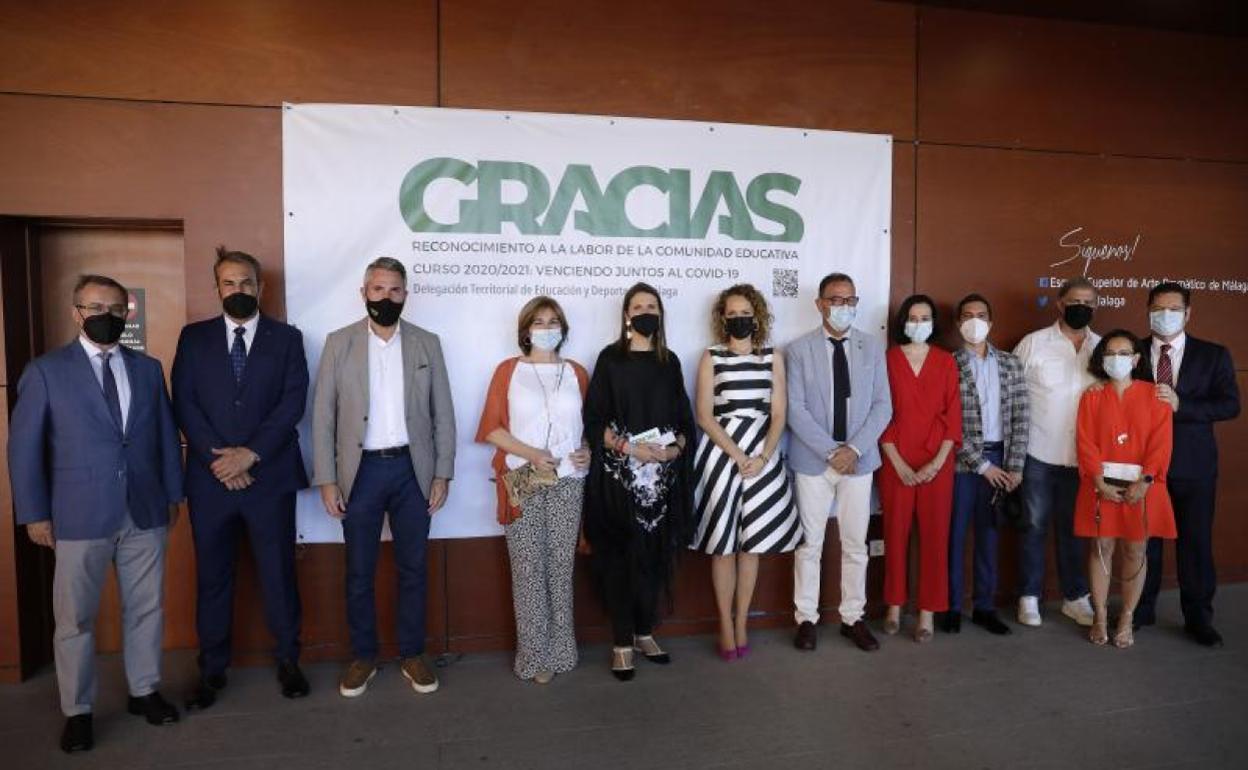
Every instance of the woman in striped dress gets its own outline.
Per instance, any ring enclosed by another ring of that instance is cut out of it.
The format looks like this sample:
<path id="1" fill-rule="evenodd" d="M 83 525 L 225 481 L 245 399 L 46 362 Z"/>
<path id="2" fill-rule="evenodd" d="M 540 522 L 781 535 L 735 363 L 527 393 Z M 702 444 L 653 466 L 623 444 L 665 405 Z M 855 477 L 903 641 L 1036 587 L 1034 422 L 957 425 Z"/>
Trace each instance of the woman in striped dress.
<path id="1" fill-rule="evenodd" d="M 712 578 L 720 622 L 718 653 L 726 661 L 745 656 L 749 650 L 746 624 L 757 575 L 759 554 L 792 551 L 801 541 L 801 529 L 788 472 L 777 450 L 786 422 L 784 359 L 766 346 L 772 319 L 763 296 L 751 285 L 741 283 L 720 293 L 712 312 L 712 332 L 717 342 L 701 357 L 696 386 L 696 418 L 702 434 L 695 458 L 696 497 L 698 526 L 691 548 L 712 554 Z"/>

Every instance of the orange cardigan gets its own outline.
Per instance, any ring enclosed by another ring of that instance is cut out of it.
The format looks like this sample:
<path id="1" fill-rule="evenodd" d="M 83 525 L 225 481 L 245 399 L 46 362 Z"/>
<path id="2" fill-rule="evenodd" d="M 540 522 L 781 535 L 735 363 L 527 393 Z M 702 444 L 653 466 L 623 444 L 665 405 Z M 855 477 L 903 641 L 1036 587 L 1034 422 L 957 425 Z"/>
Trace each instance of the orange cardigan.
<path id="1" fill-rule="evenodd" d="M 508 392 L 512 375 L 517 365 L 521 361 L 520 357 L 513 357 L 500 363 L 494 373 L 488 389 L 485 403 L 475 438 L 477 443 L 488 443 L 485 437 L 499 427 L 510 432 Z M 521 516 L 519 507 L 510 506 L 502 476 L 508 471 L 505 462 L 506 453 L 501 449 L 497 449 L 491 462 L 498 501 L 497 522 L 503 525 L 511 523 Z M 582 400 L 586 395 L 589 379 L 589 375 L 584 367 L 571 359 L 564 359 L 565 363 L 570 364 L 577 378 Z"/>

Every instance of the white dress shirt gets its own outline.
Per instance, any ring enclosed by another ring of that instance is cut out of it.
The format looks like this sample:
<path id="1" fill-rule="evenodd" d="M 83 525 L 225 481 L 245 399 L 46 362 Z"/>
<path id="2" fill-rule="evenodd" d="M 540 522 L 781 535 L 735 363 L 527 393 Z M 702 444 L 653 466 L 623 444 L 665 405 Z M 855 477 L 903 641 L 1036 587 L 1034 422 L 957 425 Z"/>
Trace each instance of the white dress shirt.
<path id="1" fill-rule="evenodd" d="M 1096 381 L 1088 370 L 1088 362 L 1100 337 L 1089 329 L 1079 351 L 1062 333 L 1059 323 L 1026 335 L 1013 351 L 1023 365 L 1030 406 L 1029 455 L 1048 464 L 1072 467 L 1077 466 L 1076 442 L 1075 437 L 1078 406 L 1084 390 Z"/>
<path id="2" fill-rule="evenodd" d="M 110 351 L 111 355 L 109 362 L 117 387 L 120 405 L 123 433 L 127 423 L 131 397 L 131 390 L 125 366 L 121 354 L 119 345 L 114 345 Z M 81 334 L 79 340 L 91 364 L 93 371 L 102 391 L 103 387 L 103 351 L 87 338 Z"/>
<path id="3" fill-rule="evenodd" d="M 258 324 L 259 314 L 258 312 L 240 326 L 245 330 L 243 335 L 245 351 L 248 355 L 250 353 Z M 226 329 L 226 336 L 227 352 L 232 351 L 235 337 L 235 329 L 239 327 L 239 323 L 227 315 L 223 315 Z"/>
<path id="4" fill-rule="evenodd" d="M 363 449 L 376 450 L 408 445 L 409 441 L 406 424 L 404 395 L 405 391 L 401 329 L 396 328 L 389 340 L 384 340 L 373 331 L 372 324 L 368 323 L 369 410 Z"/>
<path id="5" fill-rule="evenodd" d="M 1157 367 L 1161 354 L 1161 348 L 1163 344 L 1169 344 L 1171 348 L 1168 352 L 1171 361 L 1172 371 L 1172 384 L 1176 389 L 1179 381 L 1179 374 L 1185 348 L 1186 334 L 1182 331 L 1172 342 L 1165 343 L 1156 336 L 1152 336 L 1151 355 L 1152 371 L 1156 380 Z"/>

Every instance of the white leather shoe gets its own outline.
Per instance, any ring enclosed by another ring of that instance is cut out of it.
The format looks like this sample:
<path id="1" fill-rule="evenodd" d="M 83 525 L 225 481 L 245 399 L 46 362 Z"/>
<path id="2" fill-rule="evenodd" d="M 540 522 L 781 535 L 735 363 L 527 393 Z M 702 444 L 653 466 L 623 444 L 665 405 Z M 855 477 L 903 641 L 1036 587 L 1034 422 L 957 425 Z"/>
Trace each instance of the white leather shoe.
<path id="1" fill-rule="evenodd" d="M 1095 615 L 1091 604 L 1089 594 L 1074 600 L 1063 600 L 1062 613 L 1076 622 L 1079 626 L 1090 627 L 1093 623 Z"/>
<path id="2" fill-rule="evenodd" d="M 1038 598 L 1033 596 L 1022 596 L 1019 600 L 1018 605 L 1017 618 L 1019 623 L 1026 626 L 1035 627 L 1040 627 L 1042 622 L 1038 605 Z"/>

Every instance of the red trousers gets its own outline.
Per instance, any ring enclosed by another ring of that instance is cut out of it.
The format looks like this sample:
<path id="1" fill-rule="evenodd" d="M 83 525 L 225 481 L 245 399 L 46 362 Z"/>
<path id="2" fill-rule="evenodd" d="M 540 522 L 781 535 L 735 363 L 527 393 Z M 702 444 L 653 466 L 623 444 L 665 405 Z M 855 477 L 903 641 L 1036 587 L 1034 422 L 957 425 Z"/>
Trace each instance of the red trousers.
<path id="1" fill-rule="evenodd" d="M 948 547 L 953 493 L 955 460 L 952 453 L 938 475 L 930 482 L 910 487 L 903 484 L 886 458 L 879 476 L 885 547 L 885 570 L 884 599 L 888 605 L 904 605 L 907 600 L 907 573 L 910 535 L 913 522 L 917 519 L 919 548 L 918 609 L 936 612 L 948 611 Z"/>

